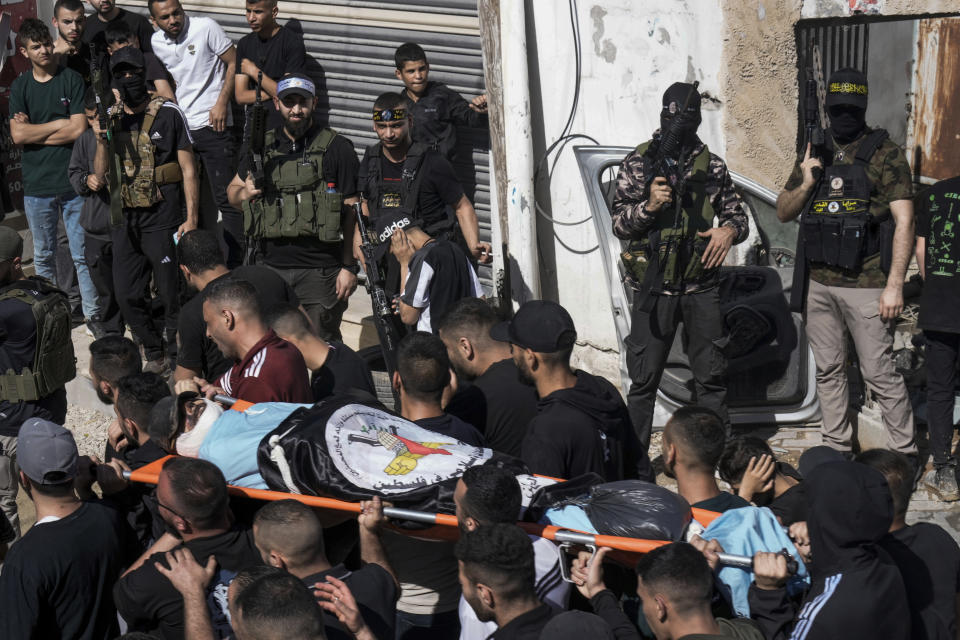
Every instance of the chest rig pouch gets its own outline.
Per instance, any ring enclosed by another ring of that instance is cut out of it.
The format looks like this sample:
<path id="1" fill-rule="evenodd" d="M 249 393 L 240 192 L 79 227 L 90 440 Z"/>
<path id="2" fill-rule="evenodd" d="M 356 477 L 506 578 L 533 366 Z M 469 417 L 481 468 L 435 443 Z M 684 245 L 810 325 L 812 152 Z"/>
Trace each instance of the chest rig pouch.
<path id="1" fill-rule="evenodd" d="M 696 233 L 712 229 L 715 213 L 706 190 L 709 171 L 710 151 L 705 145 L 693 162 L 692 170 L 680 187 L 680 196 L 672 206 L 663 207 L 656 215 L 656 222 L 645 240 L 632 240 L 621 254 L 621 260 L 627 274 L 645 290 L 655 293 L 667 291 L 682 291 L 687 283 L 704 282 L 716 277 L 718 270 L 704 270 L 701 259 L 709 241 L 698 237 Z M 637 152 L 644 156 L 645 175 L 650 176 L 653 164 L 645 154 L 650 143 L 644 143 L 637 147 Z"/>
<path id="2" fill-rule="evenodd" d="M 253 238 L 315 238 L 323 242 L 336 242 L 342 239 L 341 215 L 343 198 L 341 193 L 328 190 L 322 167 L 324 154 L 338 134 L 330 129 L 322 129 L 301 153 L 282 154 L 277 148 L 275 130 L 266 133 L 264 168 L 265 182 L 262 196 L 243 203 L 243 222 L 246 235 Z"/>
<path id="3" fill-rule="evenodd" d="M 423 177 L 422 167 L 425 153 L 431 149 L 422 143 L 412 143 L 403 162 L 400 185 L 393 182 L 386 182 L 383 175 L 382 166 L 383 159 L 381 143 L 377 143 L 368 148 L 365 158 L 367 163 L 367 176 L 364 194 L 371 212 L 371 219 L 376 220 L 382 216 L 395 214 L 402 210 L 413 219 L 419 217 L 419 195 Z M 433 225 L 426 224 L 425 232 L 431 233 Z"/>
<path id="4" fill-rule="evenodd" d="M 151 100 L 146 109 L 143 122 L 138 132 L 120 131 L 116 133 L 115 142 L 117 152 L 122 159 L 122 169 L 120 177 L 120 195 L 123 208 L 149 208 L 163 199 L 159 186 L 182 181 L 182 173 L 178 162 L 171 162 L 157 166 L 155 156 L 156 147 L 151 138 L 150 133 L 159 110 L 167 100 L 158 96 Z"/>
<path id="5" fill-rule="evenodd" d="M 880 253 L 892 236 L 888 229 L 893 221 L 889 214 L 880 219 L 870 215 L 870 201 L 872 186 L 866 172 L 873 155 L 887 136 L 887 131 L 877 130 L 868 134 L 859 147 L 852 163 L 832 164 L 826 167 L 809 208 L 802 217 L 802 230 L 806 259 L 812 263 L 818 263 L 851 271 L 859 271 L 865 259 Z"/>

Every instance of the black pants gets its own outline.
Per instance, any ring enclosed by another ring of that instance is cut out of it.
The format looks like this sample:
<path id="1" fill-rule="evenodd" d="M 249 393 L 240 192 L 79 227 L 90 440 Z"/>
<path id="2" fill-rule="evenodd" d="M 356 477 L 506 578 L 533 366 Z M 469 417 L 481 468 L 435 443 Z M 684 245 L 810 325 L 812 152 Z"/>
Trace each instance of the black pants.
<path id="1" fill-rule="evenodd" d="M 729 419 L 726 407 L 726 359 L 717 344 L 723 338 L 723 321 L 720 309 L 718 287 L 698 293 L 673 296 L 657 296 L 653 308 L 647 313 L 640 308 L 641 299 L 636 301 L 633 307 L 631 333 L 625 341 L 627 367 L 632 383 L 626 399 L 633 427 L 644 450 L 649 447 L 657 390 L 679 324 L 683 322 L 685 351 L 688 357 L 694 380 L 695 402 L 718 413 L 729 431 Z"/>
<path id="2" fill-rule="evenodd" d="M 167 341 L 167 355 L 175 358 L 177 321 L 179 311 L 178 294 L 178 263 L 173 238 L 174 228 L 152 231 L 141 231 L 128 220 L 123 226 L 112 228 L 114 268 L 113 272 L 115 293 L 123 316 L 134 334 L 144 347 L 145 358 L 149 361 L 164 357 L 164 337 Z M 154 319 L 149 288 L 151 273 L 158 292 L 158 297 L 163 309 L 163 322 L 161 327 Z"/>
<path id="3" fill-rule="evenodd" d="M 926 342 L 925 356 L 926 360 L 927 420 L 933 464 L 938 467 L 954 462 L 951 448 L 954 425 L 955 388 L 957 380 L 957 365 L 960 358 L 960 334 L 925 330 L 924 335 Z"/>
<path id="4" fill-rule="evenodd" d="M 100 316 L 99 321 L 106 332 L 112 334 L 122 334 L 124 330 L 122 316 L 114 288 L 113 267 L 113 242 L 111 238 L 105 238 L 85 233 L 85 256 L 89 271 L 100 298 Z"/>
<path id="5" fill-rule="evenodd" d="M 193 142 L 193 148 L 202 165 L 218 208 L 222 215 L 222 231 L 228 269 L 232 269 L 243 264 L 243 235 L 242 213 L 231 205 L 227 197 L 227 187 L 237 172 L 237 149 L 236 140 L 232 129 L 227 129 L 222 132 L 216 132 L 210 126 L 190 131 Z"/>
<path id="6" fill-rule="evenodd" d="M 294 291 L 314 325 L 319 336 L 326 341 L 340 341 L 342 337 L 340 326 L 343 315 L 348 305 L 347 300 L 338 300 L 336 294 L 336 281 L 342 267 L 333 266 L 298 269 L 281 269 L 266 265 L 284 279 Z"/>

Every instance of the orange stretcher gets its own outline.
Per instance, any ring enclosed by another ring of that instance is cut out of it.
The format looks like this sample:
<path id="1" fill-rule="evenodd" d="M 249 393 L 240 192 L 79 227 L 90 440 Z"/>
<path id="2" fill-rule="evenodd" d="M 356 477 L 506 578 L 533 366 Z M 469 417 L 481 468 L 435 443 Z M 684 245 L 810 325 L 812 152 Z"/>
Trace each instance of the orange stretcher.
<path id="1" fill-rule="evenodd" d="M 556 526 L 525 522 L 517 524 L 529 533 L 558 542 L 595 547 L 607 547 L 630 554 L 643 554 L 669 541 L 650 540 L 586 533 Z M 404 519 L 431 525 L 428 529 L 411 532 L 401 529 L 396 530 L 418 537 L 441 540 L 456 540 L 459 534 L 458 523 L 455 514 L 429 513 L 406 509 L 388 507 L 383 510 L 386 516 L 396 519 Z M 361 510 L 360 504 L 324 497 L 250 488 L 228 485 L 228 491 L 231 495 L 264 501 L 294 499 L 314 508 L 359 514 Z M 167 456 L 126 474 L 129 480 L 143 484 L 156 485 L 164 463 L 174 456 Z M 721 514 L 700 509 L 692 509 L 694 519 L 706 526 Z"/>
<path id="2" fill-rule="evenodd" d="M 563 546 L 582 546 L 590 548 L 609 547 L 618 552 L 618 559 L 631 565 L 636 562 L 637 556 L 669 543 L 669 541 L 639 539 L 590 533 L 544 524 L 525 522 L 517 522 L 519 526 L 530 534 L 551 540 Z M 392 527 L 396 531 L 421 538 L 452 541 L 459 538 L 458 520 L 454 514 L 430 513 L 386 506 L 384 513 L 387 517 L 412 521 L 429 525 L 427 529 L 413 531 Z M 228 491 L 231 495 L 262 501 L 296 500 L 314 508 L 358 514 L 362 511 L 360 504 L 331 498 L 227 485 Z M 145 484 L 156 485 L 164 463 L 173 456 L 167 456 L 135 470 L 124 474 L 130 481 Z M 233 410 L 242 412 L 251 407 L 253 403 L 217 394 L 214 399 L 228 406 Z M 705 527 L 721 514 L 693 507 L 692 517 Z M 751 559 L 722 553 L 721 563 L 737 566 L 749 566 Z"/>

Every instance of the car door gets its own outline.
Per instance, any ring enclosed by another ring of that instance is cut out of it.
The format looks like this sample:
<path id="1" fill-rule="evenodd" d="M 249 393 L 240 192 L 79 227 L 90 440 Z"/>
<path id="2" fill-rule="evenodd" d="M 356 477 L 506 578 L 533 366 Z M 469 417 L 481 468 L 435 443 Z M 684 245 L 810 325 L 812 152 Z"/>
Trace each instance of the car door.
<path id="1" fill-rule="evenodd" d="M 793 270 L 793 249 L 796 243 L 797 223 L 780 224 L 775 215 L 775 193 L 744 176 L 731 173 L 749 212 L 751 229 L 748 239 L 732 249 L 722 269 L 720 288 L 727 334 L 733 346 L 728 345 L 728 402 L 731 421 L 735 423 L 805 423 L 818 419 L 819 407 L 816 395 L 813 358 L 803 330 L 801 313 L 790 313 L 788 306 Z M 574 149 L 581 173 L 599 243 L 599 253 L 610 295 L 613 318 L 621 351 L 621 388 L 625 394 L 630 385 L 623 346 L 630 329 L 633 288 L 626 283 L 620 256 L 626 244 L 613 235 L 610 214 L 618 165 L 632 148 L 608 146 L 582 146 Z M 683 331 L 681 327 L 672 346 L 660 383 L 654 425 L 663 425 L 676 408 L 694 402 L 692 375 L 683 348 Z"/>

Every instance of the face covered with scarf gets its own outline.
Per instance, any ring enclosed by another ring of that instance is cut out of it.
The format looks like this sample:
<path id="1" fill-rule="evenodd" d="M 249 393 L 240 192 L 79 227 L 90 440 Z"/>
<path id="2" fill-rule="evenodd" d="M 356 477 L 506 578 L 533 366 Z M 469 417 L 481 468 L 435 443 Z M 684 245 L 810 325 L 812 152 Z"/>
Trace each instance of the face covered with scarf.
<path id="1" fill-rule="evenodd" d="M 145 71 L 145 63 L 142 52 L 134 47 L 129 45 L 116 51 L 110 58 L 110 72 L 113 78 L 113 86 L 118 92 L 125 105 L 135 108 L 145 103 L 149 98 L 146 82 Z"/>
<path id="2" fill-rule="evenodd" d="M 677 127 L 678 141 L 682 147 L 691 147 L 697 140 L 696 132 L 702 120 L 701 109 L 701 96 L 692 84 L 678 82 L 671 85 L 663 95 L 663 106 L 660 117 L 661 136 L 666 136 L 672 127 Z"/>

